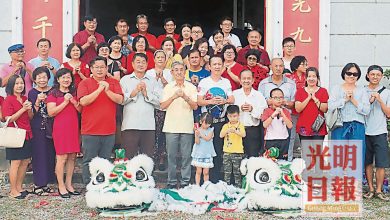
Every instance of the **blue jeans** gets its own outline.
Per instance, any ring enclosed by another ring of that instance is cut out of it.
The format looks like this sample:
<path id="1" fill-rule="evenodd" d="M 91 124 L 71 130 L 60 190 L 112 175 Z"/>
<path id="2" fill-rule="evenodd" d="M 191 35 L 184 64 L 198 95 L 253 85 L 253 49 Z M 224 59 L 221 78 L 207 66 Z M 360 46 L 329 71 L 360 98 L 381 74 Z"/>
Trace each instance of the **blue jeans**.
<path id="1" fill-rule="evenodd" d="M 362 146 L 363 148 L 361 152 L 362 154 L 362 158 L 360 158 L 362 162 L 363 169 L 364 171 L 364 163 L 366 147 L 365 136 L 365 129 L 364 124 L 356 121 L 351 121 L 353 122 L 344 122 L 342 127 L 337 128 L 331 132 L 331 139 L 334 140 L 361 140 L 362 142 Z"/>

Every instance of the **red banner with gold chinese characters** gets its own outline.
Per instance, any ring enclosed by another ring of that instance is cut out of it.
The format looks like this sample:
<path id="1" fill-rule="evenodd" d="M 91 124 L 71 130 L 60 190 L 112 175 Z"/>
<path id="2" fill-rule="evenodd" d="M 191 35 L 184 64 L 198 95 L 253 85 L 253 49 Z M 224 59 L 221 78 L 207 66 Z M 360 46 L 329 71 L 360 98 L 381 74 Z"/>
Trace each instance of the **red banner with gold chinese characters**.
<path id="1" fill-rule="evenodd" d="M 284 0 L 284 13 L 283 26 L 284 37 L 292 37 L 296 42 L 296 48 L 295 55 L 301 55 L 305 56 L 308 61 L 308 65 L 318 67 L 319 53 L 319 18 L 320 14 L 319 7 L 320 3 L 319 0 Z"/>
<path id="2" fill-rule="evenodd" d="M 25 60 L 29 60 L 37 56 L 37 49 L 36 44 L 39 39 L 44 37 L 50 40 L 52 45 L 50 52 L 50 56 L 55 58 L 62 62 L 63 55 L 62 49 L 63 35 L 62 37 L 63 29 L 63 0 L 23 0 L 23 44 L 25 45 L 25 49 L 26 53 Z"/>

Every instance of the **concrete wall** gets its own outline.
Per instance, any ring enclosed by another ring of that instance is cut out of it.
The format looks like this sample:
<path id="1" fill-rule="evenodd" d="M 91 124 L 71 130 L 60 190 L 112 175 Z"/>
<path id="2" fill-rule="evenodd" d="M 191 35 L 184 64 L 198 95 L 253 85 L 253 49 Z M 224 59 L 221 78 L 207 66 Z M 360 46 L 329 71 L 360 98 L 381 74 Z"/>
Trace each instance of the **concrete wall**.
<path id="1" fill-rule="evenodd" d="M 365 76 L 368 66 L 375 64 L 381 65 L 385 69 L 390 69 L 390 60 L 388 55 L 390 47 L 390 0 L 331 0 L 330 51 L 330 86 L 343 81 L 340 76 L 341 70 L 346 63 L 351 62 L 356 62 L 361 68 L 362 72 Z M 363 76 L 359 81 L 360 84 L 367 84 Z"/>
<path id="2" fill-rule="evenodd" d="M 0 43 L 0 65 L 9 61 L 9 56 L 7 52 L 7 49 L 11 43 L 12 39 L 11 34 L 12 33 L 11 22 L 12 15 L 11 14 L 12 10 L 11 5 L 11 0 L 0 0 L 0 6 L 1 4 L 0 11 Z"/>

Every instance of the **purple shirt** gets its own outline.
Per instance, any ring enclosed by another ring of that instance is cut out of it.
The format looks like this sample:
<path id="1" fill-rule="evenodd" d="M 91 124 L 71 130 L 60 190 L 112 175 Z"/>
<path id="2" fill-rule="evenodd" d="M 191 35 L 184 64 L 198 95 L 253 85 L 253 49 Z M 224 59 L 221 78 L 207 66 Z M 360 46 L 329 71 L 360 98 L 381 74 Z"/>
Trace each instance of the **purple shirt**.
<path id="1" fill-rule="evenodd" d="M 1 69 L 0 72 L 0 77 L 3 78 L 8 77 L 6 76 L 11 75 L 15 68 L 16 67 L 12 66 L 11 61 L 10 63 L 4 64 Z M 25 77 L 24 78 L 25 82 L 26 94 L 32 89 L 33 82 L 30 76 L 26 71 Z M 26 67 L 30 70 L 32 71 L 35 69 L 33 65 L 29 63 L 26 63 Z M 20 70 L 16 72 L 16 74 L 20 74 Z"/>

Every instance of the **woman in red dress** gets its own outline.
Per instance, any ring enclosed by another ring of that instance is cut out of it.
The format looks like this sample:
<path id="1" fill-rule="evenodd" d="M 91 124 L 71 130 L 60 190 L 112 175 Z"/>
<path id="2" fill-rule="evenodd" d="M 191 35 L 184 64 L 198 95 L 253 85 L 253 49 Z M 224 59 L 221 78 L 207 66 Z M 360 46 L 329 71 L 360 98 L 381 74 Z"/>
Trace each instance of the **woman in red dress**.
<path id="1" fill-rule="evenodd" d="M 324 113 L 328 111 L 328 100 L 329 96 L 327 90 L 319 86 L 319 74 L 318 70 L 314 67 L 309 67 L 306 71 L 306 86 L 297 90 L 295 98 L 295 108 L 299 115 L 297 122 L 296 129 L 297 133 L 299 134 L 300 140 L 323 140 L 327 132 L 326 127 L 326 123 L 323 123 L 321 127 L 318 131 L 313 131 L 312 126 L 318 115 L 320 115 L 324 117 Z"/>
<path id="2" fill-rule="evenodd" d="M 9 196 L 16 199 L 23 199 L 28 195 L 27 191 L 23 190 L 22 186 L 25 175 L 31 156 L 31 146 L 30 141 L 32 137 L 32 130 L 30 125 L 30 121 L 33 116 L 32 107 L 32 103 L 28 101 L 26 96 L 24 96 L 25 92 L 25 86 L 24 79 L 19 75 L 12 75 L 9 80 L 6 86 L 6 90 L 7 96 L 3 102 L 1 110 L 4 118 L 9 121 L 8 127 L 14 127 L 14 121 L 18 127 L 26 130 L 26 137 L 22 148 L 6 148 L 6 159 L 10 161 L 9 177 L 10 185 L 10 192 Z"/>
<path id="3" fill-rule="evenodd" d="M 48 114 L 52 117 L 54 117 L 53 131 L 52 133 L 57 160 L 55 169 L 58 183 L 58 192 L 62 198 L 68 198 L 72 195 L 80 195 L 80 193 L 75 190 L 72 185 L 72 179 L 74 168 L 76 153 L 80 152 L 79 137 L 78 112 L 82 109 L 76 98 L 76 94 L 74 84 L 74 78 L 72 73 L 69 69 L 61 68 L 56 73 L 53 90 L 49 94 L 47 101 Z M 66 180 L 64 183 L 64 168 L 66 164 Z"/>
<path id="4" fill-rule="evenodd" d="M 268 76 L 267 68 L 261 64 L 259 62 L 260 58 L 260 54 L 261 55 L 259 51 L 255 49 L 249 49 L 247 53 L 246 52 L 245 57 L 247 61 L 247 66 L 243 67 L 246 69 L 250 70 L 253 74 L 254 82 L 252 86 L 255 90 L 258 90 L 258 87 L 260 83 L 263 79 L 267 78 Z"/>
<path id="5" fill-rule="evenodd" d="M 224 47 L 221 52 L 222 54 L 223 63 L 224 67 L 222 75 L 222 77 L 227 78 L 230 82 L 232 87 L 232 91 L 236 90 L 236 89 L 240 88 L 240 74 L 243 69 L 244 71 L 244 67 L 240 64 L 236 62 L 237 54 L 236 48 L 232 45 L 229 44 L 225 46 Z"/>
<path id="6" fill-rule="evenodd" d="M 83 53 L 81 46 L 75 43 L 71 43 L 68 47 L 65 56 L 70 59 L 68 62 L 64 62 L 61 66 L 61 68 L 66 68 L 70 70 L 73 74 L 75 87 L 77 89 L 78 85 L 83 79 L 91 77 L 90 76 L 90 72 L 88 64 L 84 63 L 85 62 L 80 61 L 80 57 L 82 57 Z"/>

